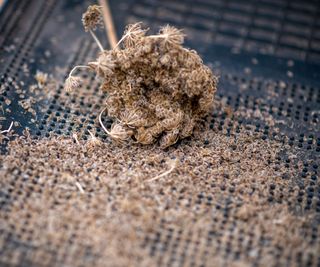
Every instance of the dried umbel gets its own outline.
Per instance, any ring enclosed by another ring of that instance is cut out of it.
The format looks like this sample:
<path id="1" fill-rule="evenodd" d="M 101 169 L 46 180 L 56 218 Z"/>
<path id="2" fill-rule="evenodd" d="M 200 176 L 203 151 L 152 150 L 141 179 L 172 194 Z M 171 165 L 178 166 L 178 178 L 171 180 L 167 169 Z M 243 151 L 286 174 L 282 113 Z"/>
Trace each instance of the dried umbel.
<path id="1" fill-rule="evenodd" d="M 81 82 L 82 82 L 81 78 L 76 76 L 71 76 L 71 75 L 66 79 L 65 83 L 65 87 L 64 85 L 66 91 L 69 92 L 73 91 L 73 89 L 79 88 L 81 86 Z"/>
<path id="2" fill-rule="evenodd" d="M 103 19 L 101 14 L 102 10 L 102 7 L 96 5 L 92 5 L 88 7 L 87 11 L 83 14 L 82 18 L 82 22 L 85 29 L 85 31 L 94 30 L 98 27 L 103 27 Z"/>
<path id="3" fill-rule="evenodd" d="M 89 31 L 101 51 L 103 51 L 104 50 L 102 45 L 98 39 L 94 32 L 98 26 L 103 27 L 104 25 L 102 14 L 102 7 L 100 6 L 94 5 L 90 5 L 87 10 L 82 16 L 82 23 L 84 27 L 85 31 Z"/>
<path id="4" fill-rule="evenodd" d="M 168 25 L 161 28 L 157 35 L 146 35 L 147 29 L 143 29 L 141 23 L 137 23 L 127 26 L 122 37 L 114 49 L 101 51 L 96 61 L 88 63 L 89 68 L 95 71 L 102 81 L 101 89 L 107 94 L 107 115 L 115 118 L 116 122 L 111 130 L 107 130 L 100 121 L 105 131 L 114 139 L 121 142 L 131 140 L 144 144 L 159 142 L 160 146 L 164 148 L 174 144 L 180 139 L 190 136 L 197 122 L 209 113 L 214 103 L 214 95 L 216 91 L 217 79 L 208 67 L 204 65 L 197 52 L 187 49 L 182 46 L 185 36 L 182 31 Z"/>
<path id="5" fill-rule="evenodd" d="M 182 45 L 183 44 L 185 35 L 182 32 L 182 31 L 175 28 L 171 26 L 167 25 L 168 26 L 161 27 L 159 33 L 160 34 L 156 37 L 160 37 L 164 39 L 164 42 L 169 44 L 170 45 L 174 45 L 174 44 L 178 45 Z"/>
<path id="6" fill-rule="evenodd" d="M 137 24 L 132 24 L 127 26 L 124 32 L 123 36 L 118 43 L 118 46 L 122 41 L 124 42 L 126 47 L 130 47 L 138 44 L 139 41 L 144 37 L 147 30 L 142 29 L 141 27 L 141 23 L 135 23 Z"/>

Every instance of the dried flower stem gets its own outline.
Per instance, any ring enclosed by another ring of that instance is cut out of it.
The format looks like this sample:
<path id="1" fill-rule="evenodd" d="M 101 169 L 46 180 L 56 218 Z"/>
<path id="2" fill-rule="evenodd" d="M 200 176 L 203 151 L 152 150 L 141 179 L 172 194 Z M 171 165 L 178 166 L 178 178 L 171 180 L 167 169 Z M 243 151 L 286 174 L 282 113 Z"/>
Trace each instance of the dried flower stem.
<path id="1" fill-rule="evenodd" d="M 78 145 L 80 145 L 80 143 L 77 137 L 77 135 L 75 132 L 72 137 L 73 137 L 77 144 Z"/>
<path id="2" fill-rule="evenodd" d="M 106 31 L 109 43 L 112 49 L 116 47 L 117 42 L 117 38 L 115 29 L 112 17 L 111 11 L 109 5 L 109 1 L 107 0 L 98 0 L 99 3 L 102 8 L 102 14 L 104 21 Z"/>
<path id="3" fill-rule="evenodd" d="M 148 30 L 145 30 L 141 29 L 140 24 L 142 23 L 134 23 L 136 24 L 129 25 L 126 29 L 125 33 L 115 46 L 114 48 L 117 48 L 124 40 L 128 38 L 129 40 L 133 41 L 133 39 L 138 37 L 139 36 L 144 35 L 144 33 Z"/>
<path id="4" fill-rule="evenodd" d="M 74 67 L 70 72 L 68 76 L 69 77 L 71 77 L 73 73 L 76 69 L 81 68 L 91 69 L 92 68 L 86 65 L 78 65 Z"/>
<path id="5" fill-rule="evenodd" d="M 129 34 L 126 34 L 122 36 L 122 37 L 117 43 L 114 47 L 115 48 L 117 48 L 128 35 Z"/>
<path id="6" fill-rule="evenodd" d="M 84 194 L 85 192 L 83 188 L 79 182 L 77 181 L 76 180 L 75 184 L 78 189 L 80 192 L 80 193 Z"/>
<path id="7" fill-rule="evenodd" d="M 0 132 L 1 134 L 8 133 L 10 132 L 14 123 L 13 121 L 12 121 L 8 129 L 6 130 L 4 130 Z"/>
<path id="8" fill-rule="evenodd" d="M 111 134 L 104 125 L 102 121 L 102 115 L 105 111 L 107 108 L 106 106 L 100 113 L 99 116 L 99 122 L 104 131 L 109 135 Z"/>
<path id="9" fill-rule="evenodd" d="M 92 139 L 96 139 L 96 138 L 93 133 L 89 130 L 88 131 Z"/>
<path id="10" fill-rule="evenodd" d="M 127 140 L 131 137 L 133 133 L 132 131 L 127 129 L 123 124 L 115 124 L 115 123 L 111 126 L 111 130 L 109 131 L 107 130 L 102 121 L 102 117 L 101 119 L 103 112 L 108 108 L 106 107 L 100 112 L 99 116 L 99 120 L 100 124 L 105 132 L 113 139 L 119 142 L 123 142 Z"/>
<path id="11" fill-rule="evenodd" d="M 154 177 L 146 181 L 148 182 L 152 182 L 161 178 L 171 173 L 177 166 L 178 161 L 176 158 L 175 160 L 171 160 L 169 165 L 171 165 L 170 169 L 161 174 Z"/>
<path id="12" fill-rule="evenodd" d="M 89 130 L 88 131 L 91 137 L 91 140 L 89 142 L 94 145 L 96 145 L 100 144 L 100 140 L 96 138 L 94 134 Z"/>
<path id="13" fill-rule="evenodd" d="M 89 31 L 93 38 L 97 44 L 101 52 L 105 51 L 104 50 L 104 49 L 101 43 L 98 39 L 94 32 L 90 29 Z"/>
<path id="14" fill-rule="evenodd" d="M 73 72 L 77 69 L 80 68 L 84 68 L 91 69 L 91 67 L 90 66 L 82 65 L 77 65 L 79 66 L 75 66 L 70 72 L 67 79 L 66 78 L 65 85 L 64 84 L 66 92 L 71 92 L 73 89 L 78 88 L 81 86 L 82 80 L 81 78 L 76 76 L 72 76 Z"/>

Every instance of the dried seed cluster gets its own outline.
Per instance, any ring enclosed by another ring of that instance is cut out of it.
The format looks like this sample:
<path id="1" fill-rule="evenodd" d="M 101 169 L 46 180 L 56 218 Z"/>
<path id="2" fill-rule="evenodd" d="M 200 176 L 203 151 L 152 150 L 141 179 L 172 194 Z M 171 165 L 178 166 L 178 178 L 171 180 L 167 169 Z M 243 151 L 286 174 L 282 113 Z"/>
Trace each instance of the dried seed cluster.
<path id="1" fill-rule="evenodd" d="M 99 55 L 96 61 L 87 63 L 92 68 L 102 80 L 102 89 L 107 95 L 107 115 L 117 119 L 116 124 L 107 133 L 114 139 L 121 142 L 133 139 L 142 144 L 150 144 L 159 141 L 161 147 L 165 148 L 191 135 L 197 122 L 209 113 L 214 103 L 214 95 L 216 91 L 217 79 L 208 67 L 204 65 L 196 51 L 187 49 L 182 46 L 185 37 L 182 31 L 168 25 L 161 28 L 157 35 L 146 35 L 147 29 L 143 29 L 140 22 L 127 26 L 122 37 L 115 48 L 111 50 L 103 50 Z M 100 10 L 96 7 L 90 7 L 83 17 L 84 28 L 90 30 L 100 22 L 96 18 Z M 65 86 L 68 91 L 79 86 L 79 80 L 70 74 Z"/>
<path id="2" fill-rule="evenodd" d="M 94 30 L 98 27 L 103 27 L 104 25 L 103 21 L 102 14 L 101 15 L 102 10 L 101 6 L 95 5 L 91 5 L 91 7 L 90 5 L 85 13 L 84 13 L 82 17 L 82 21 L 85 31 Z"/>
<path id="3" fill-rule="evenodd" d="M 123 49 L 114 49 L 110 51 L 105 51 L 100 54 L 96 62 L 89 63 L 103 80 L 102 90 L 108 95 L 107 103 L 108 115 L 117 118 L 122 132 L 126 131 L 125 140 L 129 135 L 142 144 L 150 144 L 159 140 L 161 147 L 165 148 L 175 143 L 178 139 L 182 139 L 191 135 L 198 120 L 208 114 L 213 105 L 214 97 L 216 90 L 216 78 L 208 67 L 204 65 L 198 54 L 194 51 L 183 48 L 182 44 L 184 39 L 183 33 L 171 26 L 161 28 L 158 35 L 146 36 L 146 30 L 142 29 L 140 23 L 128 26 L 121 40 L 123 44 Z"/>

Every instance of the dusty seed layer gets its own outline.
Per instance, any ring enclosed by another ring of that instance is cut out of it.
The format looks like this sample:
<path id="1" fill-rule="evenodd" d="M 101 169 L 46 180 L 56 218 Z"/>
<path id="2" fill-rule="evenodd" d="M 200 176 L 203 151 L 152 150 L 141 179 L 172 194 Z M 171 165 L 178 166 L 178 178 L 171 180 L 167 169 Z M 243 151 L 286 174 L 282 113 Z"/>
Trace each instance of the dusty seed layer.
<path id="1" fill-rule="evenodd" d="M 312 213 L 301 212 L 295 205 L 299 189 L 294 168 L 287 168 L 279 159 L 280 155 L 294 160 L 299 152 L 290 150 L 280 142 L 264 140 L 248 131 L 228 137 L 208 129 L 210 125 L 206 124 L 197 130 L 194 137 L 166 150 L 162 150 L 158 146 L 122 145 L 102 142 L 95 138 L 85 141 L 69 137 L 55 137 L 37 140 L 21 137 L 9 142 L 9 154 L 1 156 L 0 185 L 2 205 L 0 216 L 0 245 L 2 249 L 1 263 L 16 264 L 22 256 L 34 266 L 148 266 L 172 264 L 172 255 L 183 255 L 184 264 L 199 266 L 216 262 L 216 266 L 251 266 L 255 261 L 261 266 L 282 266 L 290 259 L 290 266 L 302 266 L 312 254 L 315 258 L 320 244 L 308 239 L 317 219 Z M 7 236 L 21 244 L 10 249 L 6 241 Z M 170 174 L 160 176 L 170 169 Z M 280 247 L 282 257 L 277 256 Z M 274 197 L 270 201 L 270 190 Z M 297 166 L 303 165 L 297 161 Z"/>

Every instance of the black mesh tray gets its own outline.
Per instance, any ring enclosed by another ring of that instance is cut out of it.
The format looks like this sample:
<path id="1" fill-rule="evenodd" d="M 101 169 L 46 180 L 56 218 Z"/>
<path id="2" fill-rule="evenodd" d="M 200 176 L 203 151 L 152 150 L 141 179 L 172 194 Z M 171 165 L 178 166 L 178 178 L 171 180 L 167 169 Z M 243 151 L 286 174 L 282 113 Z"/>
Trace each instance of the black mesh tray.
<path id="1" fill-rule="evenodd" d="M 188 37 L 185 45 L 196 50 L 202 55 L 204 60 L 220 77 L 218 94 L 217 98 L 223 101 L 235 111 L 242 109 L 264 116 L 246 116 L 235 117 L 231 120 L 263 134 L 263 138 L 277 138 L 290 145 L 302 149 L 306 165 L 301 169 L 302 189 L 308 195 L 311 187 L 317 205 L 301 207 L 316 214 L 318 219 L 314 228 L 319 229 L 320 217 L 320 191 L 318 175 L 318 168 L 320 161 L 320 2 L 315 0 L 305 1 L 275 0 L 252 1 L 210 0 L 186 1 L 170 0 L 141 0 L 119 1 L 110 1 L 118 36 L 122 33 L 125 25 L 131 22 L 142 21 L 154 31 L 161 25 L 168 23 L 184 29 Z M 106 139 L 96 122 L 96 117 L 105 97 L 101 95 L 95 103 L 87 102 L 86 97 L 71 97 L 69 103 L 63 100 L 63 81 L 72 66 L 88 61 L 96 56 L 97 48 L 88 34 L 83 31 L 80 18 L 89 2 L 78 0 L 67 1 L 45 0 L 10 0 L 2 8 L 0 18 L 0 67 L 1 87 L 0 102 L 3 112 L 2 129 L 7 129 L 12 121 L 19 122 L 20 126 L 14 125 L 13 130 L 20 134 L 25 127 L 29 128 L 32 135 L 37 137 L 48 136 L 52 133 L 60 135 L 70 135 L 75 130 L 81 133 L 84 139 L 89 137 L 88 129 L 96 128 L 98 135 Z M 36 115 L 26 111 L 18 102 L 32 95 L 28 88 L 36 82 L 34 76 L 38 70 L 43 72 L 52 74 L 57 81 L 56 89 L 50 96 L 45 97 L 34 107 Z M 225 116 L 217 113 L 211 126 L 221 131 L 231 129 L 232 125 L 224 123 Z M 98 85 L 93 77 L 86 77 L 91 79 L 92 84 L 86 88 L 86 94 L 99 94 Z M 156 251 L 154 244 L 157 240 L 147 239 L 145 246 L 149 246 L 151 254 L 161 256 L 162 251 Z M 0 250 L 0 254 L 9 249 L 20 244 L 9 238 Z M 306 262 L 312 266 L 320 266 L 320 258 L 312 258 Z M 267 113 L 275 119 L 274 128 L 267 125 Z M 25 89 L 24 97 L 19 96 L 17 88 Z M 33 248 L 23 247 L 26 252 Z M 319 232 L 315 235 L 319 243 Z M 99 35 L 104 39 L 104 31 Z"/>

